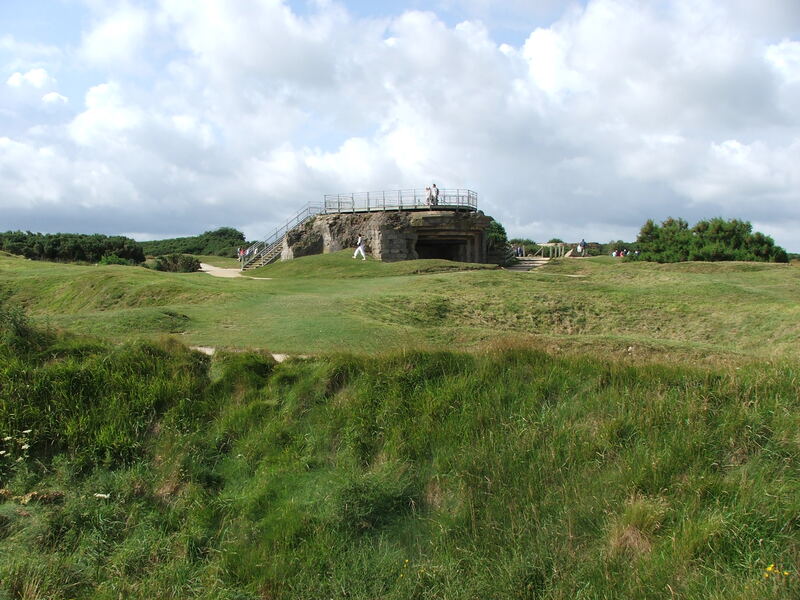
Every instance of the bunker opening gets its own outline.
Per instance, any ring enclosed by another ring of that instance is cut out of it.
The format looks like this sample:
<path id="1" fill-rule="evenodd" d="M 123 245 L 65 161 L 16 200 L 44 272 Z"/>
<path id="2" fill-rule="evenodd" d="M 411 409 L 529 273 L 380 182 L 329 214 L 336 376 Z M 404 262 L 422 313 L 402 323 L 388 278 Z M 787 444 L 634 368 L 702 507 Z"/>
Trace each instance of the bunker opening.
<path id="1" fill-rule="evenodd" d="M 418 240 L 416 246 L 416 251 L 420 259 L 442 259 L 454 261 L 463 260 L 466 245 L 464 241 L 448 240 Z"/>

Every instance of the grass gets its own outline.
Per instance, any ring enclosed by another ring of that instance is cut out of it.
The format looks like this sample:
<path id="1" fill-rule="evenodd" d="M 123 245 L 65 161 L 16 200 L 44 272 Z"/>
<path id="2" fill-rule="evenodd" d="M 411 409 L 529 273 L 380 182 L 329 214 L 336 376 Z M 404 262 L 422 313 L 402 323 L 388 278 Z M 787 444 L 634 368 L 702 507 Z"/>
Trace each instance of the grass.
<path id="1" fill-rule="evenodd" d="M 221 268 L 240 268 L 240 263 L 237 258 L 224 257 L 213 255 L 195 255 L 198 260 L 202 263 L 210 264 L 210 265 Z"/>
<path id="2" fill-rule="evenodd" d="M 35 333 L 18 316 L 7 319 L 0 382 L 0 436 L 12 457 L 2 474 L 0 519 L 0 597 L 163 598 L 731 598 L 791 598 L 800 593 L 797 517 L 799 508 L 798 371 L 793 361 L 714 369 L 618 363 L 592 357 L 564 358 L 516 346 L 484 353 L 410 352 L 369 357 L 340 354 L 279 364 L 261 353 L 218 355 L 213 362 L 172 342 L 113 345 Z"/>
<path id="3" fill-rule="evenodd" d="M 483 270 L 497 270 L 498 266 L 489 264 L 461 263 L 439 259 L 425 259 L 409 261 L 383 262 L 371 258 L 365 261 L 353 258 L 350 249 L 328 254 L 308 256 L 289 261 L 281 261 L 250 271 L 253 276 L 280 278 L 305 278 L 324 279 L 405 276 L 410 275 L 453 272 L 465 272 Z"/>
<path id="4" fill-rule="evenodd" d="M 445 260 L 384 264 L 339 253 L 270 266 L 257 274 L 271 280 L 217 279 L 204 274 L 167 274 L 139 268 L 56 265 L 0 256 L 0 598 L 419 598 L 706 598 L 775 599 L 800 597 L 800 471 L 797 266 L 726 264 L 649 265 L 608 259 L 564 260 L 528 274 L 484 269 L 461 271 Z M 312 355 L 279 364 L 258 348 Z M 187 349 L 183 342 L 229 348 L 211 358 Z"/>
<path id="5" fill-rule="evenodd" d="M 31 315 L 57 326 L 109 339 L 155 339 L 162 334 L 178 334 L 185 343 L 223 348 L 261 348 L 283 353 L 316 354 L 338 349 L 367 354 L 390 349 L 479 349 L 510 340 L 557 352 L 601 353 L 619 357 L 701 360 L 744 360 L 795 355 L 800 349 L 800 306 L 796 301 L 800 283 L 800 272 L 793 266 L 743 263 L 690 263 L 671 265 L 620 262 L 606 257 L 555 262 L 532 273 L 515 273 L 496 269 L 454 270 L 465 265 L 432 260 L 391 263 L 353 261 L 348 251 L 274 264 L 252 273 L 271 280 L 221 279 L 202 274 L 170 274 L 129 267 L 96 267 L 44 263 L 0 256 L 0 294 L 25 306 Z"/>

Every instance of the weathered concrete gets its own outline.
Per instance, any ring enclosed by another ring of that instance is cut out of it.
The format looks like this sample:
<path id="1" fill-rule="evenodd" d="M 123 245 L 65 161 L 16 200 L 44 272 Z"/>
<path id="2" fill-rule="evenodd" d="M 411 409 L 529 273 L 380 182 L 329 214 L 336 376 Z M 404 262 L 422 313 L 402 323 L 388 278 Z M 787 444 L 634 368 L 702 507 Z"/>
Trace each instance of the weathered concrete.
<path id="1" fill-rule="evenodd" d="M 426 210 L 422 211 L 396 211 L 361 213 L 341 213 L 316 216 L 313 220 L 290 232 L 284 240 L 281 259 L 285 260 L 313 254 L 328 253 L 355 247 L 358 236 L 362 236 L 366 242 L 366 252 L 375 258 L 385 261 L 396 261 L 423 258 L 443 258 L 456 261 L 482 263 L 488 262 L 486 230 L 492 219 L 479 211 L 461 212 L 457 211 Z"/>

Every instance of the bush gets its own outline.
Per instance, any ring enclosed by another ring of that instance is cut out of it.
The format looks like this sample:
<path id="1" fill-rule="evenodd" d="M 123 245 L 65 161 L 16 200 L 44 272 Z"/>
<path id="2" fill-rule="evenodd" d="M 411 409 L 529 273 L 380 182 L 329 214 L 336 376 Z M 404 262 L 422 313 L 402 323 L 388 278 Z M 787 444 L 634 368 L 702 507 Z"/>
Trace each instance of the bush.
<path id="1" fill-rule="evenodd" d="M 8 231 L 0 234 L 0 249 L 13 254 L 22 255 L 33 260 L 67 261 L 100 262 L 104 257 L 114 256 L 131 263 L 105 263 L 109 264 L 137 264 L 144 261 L 144 253 L 141 245 L 134 240 L 123 236 L 107 236 L 99 234 L 92 235 L 59 233 L 55 234 L 46 234 L 16 231 Z"/>
<path id="2" fill-rule="evenodd" d="M 641 252 L 639 256 L 631 256 L 630 258 L 664 263 L 690 260 L 695 261 L 741 261 L 788 262 L 788 256 L 785 250 L 775 244 L 772 238 L 759 232 L 752 233 L 752 226 L 749 222 L 733 219 L 728 221 L 718 218 L 698 222 L 691 230 L 686 220 L 669 218 L 658 225 L 649 219 L 642 227 L 637 239 L 637 246 Z"/>
<path id="3" fill-rule="evenodd" d="M 32 326 L 23 310 L 18 307 L 5 305 L 0 303 L 0 357 L 4 354 L 23 354 L 41 349 L 49 343 L 52 337 L 50 333 Z"/>
<path id="4" fill-rule="evenodd" d="M 495 263 L 502 265 L 507 265 L 515 262 L 513 251 L 509 243 L 505 229 L 499 222 L 493 220 L 489 225 L 487 229 L 487 241 L 489 261 Z"/>
<path id="5" fill-rule="evenodd" d="M 200 263 L 198 259 L 192 256 L 183 254 L 170 254 L 156 257 L 153 268 L 159 271 L 188 273 L 195 272 L 200 270 Z"/>
<path id="6" fill-rule="evenodd" d="M 216 230 L 204 232 L 202 235 L 142 242 L 142 247 L 147 255 L 186 254 L 213 255 L 235 257 L 237 253 L 237 248 L 246 245 L 245 237 L 242 232 L 230 227 L 222 227 Z"/>
<path id="7" fill-rule="evenodd" d="M 133 266 L 137 263 L 130 259 L 125 259 L 120 257 L 113 253 L 108 255 L 103 256 L 98 262 L 99 265 L 118 265 Z"/>

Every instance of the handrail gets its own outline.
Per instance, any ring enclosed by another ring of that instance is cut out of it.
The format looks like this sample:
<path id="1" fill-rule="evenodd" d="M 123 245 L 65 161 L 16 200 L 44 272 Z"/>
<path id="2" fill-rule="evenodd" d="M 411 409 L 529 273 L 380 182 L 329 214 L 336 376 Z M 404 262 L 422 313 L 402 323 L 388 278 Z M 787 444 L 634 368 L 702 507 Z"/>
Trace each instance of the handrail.
<path id="1" fill-rule="evenodd" d="M 427 191 L 422 189 L 407 189 L 403 190 L 379 191 L 324 195 L 324 212 L 329 213 L 356 212 L 367 212 L 387 210 L 417 209 L 424 208 L 439 209 L 444 208 L 462 210 L 477 210 L 477 193 L 467 189 L 443 189 L 439 191 L 438 202 L 432 199 L 429 200 Z"/>
<path id="2" fill-rule="evenodd" d="M 305 222 L 322 211 L 322 207 L 315 204 L 309 204 L 283 225 L 279 227 L 262 241 L 254 243 L 246 249 L 244 255 L 241 260 L 241 270 L 243 270 L 249 265 L 272 250 L 276 244 L 280 243 L 287 233 Z"/>

